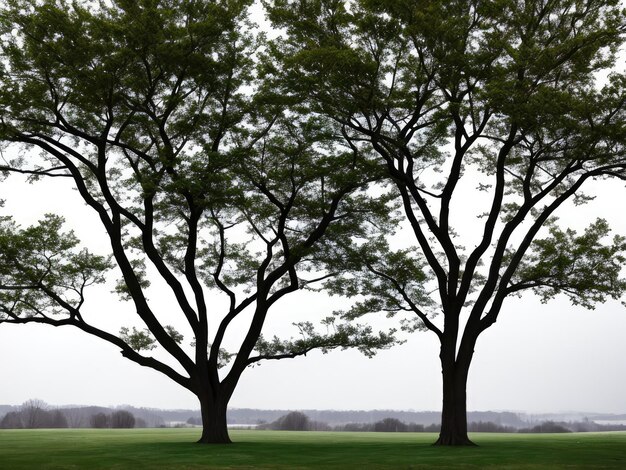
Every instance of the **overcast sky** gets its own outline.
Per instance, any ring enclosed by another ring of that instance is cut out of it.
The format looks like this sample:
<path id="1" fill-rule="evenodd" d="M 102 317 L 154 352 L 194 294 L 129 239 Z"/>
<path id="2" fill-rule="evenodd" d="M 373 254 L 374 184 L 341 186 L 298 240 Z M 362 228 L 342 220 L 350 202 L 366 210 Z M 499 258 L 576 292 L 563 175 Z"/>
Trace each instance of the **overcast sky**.
<path id="1" fill-rule="evenodd" d="M 618 302 L 608 302 L 591 311 L 571 306 L 566 299 L 558 299 L 543 306 L 532 294 L 506 301 L 497 323 L 479 338 L 468 386 L 468 410 L 514 410 L 532 412 L 581 411 L 626 413 L 626 308 Z M 414 333 L 406 343 L 369 359 L 356 352 L 310 353 L 307 357 L 266 363 L 246 371 L 230 403 L 231 407 L 306 409 L 394 409 L 439 410 L 441 405 L 441 385 L 437 339 L 433 333 Z M 70 328 L 57 328 L 35 325 L 0 325 L 0 404 L 19 404 L 30 398 L 38 398 L 54 405 L 69 404 L 130 405 L 165 408 L 198 408 L 193 395 L 158 373 L 124 359 L 114 346 Z M 46 212 L 62 213 L 80 238 L 96 251 L 105 252 L 107 245 L 97 219 L 78 201 L 76 192 L 66 187 L 69 180 L 56 180 L 27 185 L 17 176 L 0 184 L 0 199 L 7 201 L 1 214 L 12 214 L 24 225 L 33 223 Z M 561 225 L 580 228 L 598 216 L 608 218 L 617 233 L 626 234 L 624 204 L 626 190 L 621 183 L 596 184 L 597 199 L 586 206 L 566 208 L 561 214 Z M 269 333 L 294 334 L 291 323 L 327 314 L 339 306 L 340 300 L 300 291 L 274 307 L 267 325 Z M 139 325 L 129 303 L 121 302 L 109 292 L 111 286 L 90 292 L 86 308 L 89 318 L 115 332 L 122 325 Z M 468 227 L 473 219 L 458 219 L 457 226 Z M 384 326 L 386 321 L 374 318 L 376 326 Z M 171 315 L 178 315 L 173 305 Z"/>
<path id="2" fill-rule="evenodd" d="M 531 293 L 521 298 L 512 297 L 506 301 L 497 322 L 479 338 L 468 384 L 468 410 L 507 410 L 533 412 L 579 411 L 626 413 L 626 307 L 614 301 L 599 305 L 594 311 L 572 306 L 563 297 L 542 305 Z M 315 352 L 298 359 L 266 362 L 245 372 L 230 403 L 231 407 L 298 409 L 393 409 L 440 410 L 442 397 L 437 338 L 432 332 L 411 334 L 406 343 L 369 359 L 354 351 L 334 352 L 325 355 Z M 198 408 L 195 396 L 159 373 L 124 359 L 114 346 L 73 329 L 31 325 L 0 325 L 0 404 L 20 404 L 30 398 L 39 398 L 51 404 L 131 405 L 164 408 Z M 0 183 L 0 196 L 6 203 L 0 215 L 12 215 L 23 225 L 34 223 L 47 212 L 62 213 L 81 239 L 96 252 L 107 253 L 107 242 L 98 220 L 79 200 L 67 181 L 53 180 L 27 186 L 19 176 Z M 569 206 L 559 213 L 561 225 L 580 229 L 598 217 L 605 217 L 617 233 L 626 235 L 626 190 L 623 183 L 605 182 L 590 188 L 598 197 L 588 205 L 579 207 Z M 268 333 L 294 334 L 291 323 L 326 315 L 343 304 L 339 300 L 298 290 L 276 305 L 266 326 Z M 92 292 L 85 307 L 90 319 L 114 332 L 121 326 L 139 326 L 131 304 L 120 302 L 109 286 Z M 476 221 L 471 192 L 468 197 L 456 202 L 454 224 L 460 232 L 471 231 Z M 394 326 L 383 319 L 373 317 L 375 326 Z M 179 314 L 172 303 L 172 316 Z"/>

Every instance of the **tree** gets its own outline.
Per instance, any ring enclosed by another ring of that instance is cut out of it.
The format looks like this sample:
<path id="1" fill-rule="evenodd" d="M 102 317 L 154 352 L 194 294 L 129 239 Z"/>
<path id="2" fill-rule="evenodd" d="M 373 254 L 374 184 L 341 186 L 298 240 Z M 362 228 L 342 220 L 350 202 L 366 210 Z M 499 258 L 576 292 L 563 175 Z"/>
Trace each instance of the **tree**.
<path id="1" fill-rule="evenodd" d="M 86 416 L 80 408 L 64 408 L 63 412 L 67 420 L 68 426 L 70 428 L 81 428 L 87 426 L 86 420 Z"/>
<path id="2" fill-rule="evenodd" d="M 110 422 L 110 416 L 106 414 L 101 412 L 102 413 L 97 413 L 91 416 L 90 420 L 90 424 L 92 428 L 109 428 L 111 423 Z"/>
<path id="3" fill-rule="evenodd" d="M 57 410 L 47 412 L 48 416 L 48 422 L 45 427 L 54 428 L 68 428 L 69 426 L 67 418 L 62 410 L 57 409 Z"/>
<path id="4" fill-rule="evenodd" d="M 573 432 L 561 424 L 557 423 L 553 421 L 547 421 L 542 423 L 531 428 L 527 428 L 521 429 L 517 432 L 524 433 L 566 433 Z"/>
<path id="5" fill-rule="evenodd" d="M 135 418 L 133 414 L 125 410 L 117 410 L 111 414 L 111 428 L 135 428 Z"/>
<path id="6" fill-rule="evenodd" d="M 146 420 L 142 418 L 137 417 L 135 420 L 134 427 L 137 428 L 147 428 L 148 426 L 148 424 Z"/>
<path id="7" fill-rule="evenodd" d="M 591 198 L 581 191 L 590 182 L 613 178 L 626 179 L 626 76 L 613 70 L 626 28 L 625 16 L 617 0 L 512 1 L 328 0 L 267 0 L 271 21 L 286 33 L 273 43 L 265 74 L 283 85 L 281 95 L 300 99 L 304 107 L 335 119 L 345 140 L 357 150 L 370 149 L 377 153 L 397 191 L 415 248 L 395 251 L 384 243 L 343 247 L 344 269 L 351 272 L 342 282 L 332 281 L 328 287 L 336 293 L 370 294 L 345 315 L 353 319 L 371 311 L 405 312 L 408 316 L 407 330 L 431 330 L 439 338 L 443 385 L 442 429 L 437 444 L 467 446 L 466 383 L 478 336 L 497 321 L 506 299 L 530 290 L 546 301 L 560 294 L 587 308 L 623 293 L 626 284 L 619 274 L 624 261 L 625 238 L 608 239 L 609 226 L 599 219 L 581 234 L 559 226 L 556 217 L 563 205 L 584 203 Z M 461 213 L 473 211 L 478 217 L 476 224 L 452 225 Z"/>
<path id="8" fill-rule="evenodd" d="M 201 418 L 197 417 L 190 417 L 186 422 L 187 424 L 197 426 L 202 424 L 202 422 Z"/>
<path id="9" fill-rule="evenodd" d="M 31 429 L 42 428 L 46 427 L 48 411 L 47 412 L 48 405 L 41 400 L 35 399 L 30 399 L 23 403 L 20 409 L 20 413 L 22 417 L 22 421 L 24 425 L 24 428 Z"/>
<path id="10" fill-rule="evenodd" d="M 318 331 L 310 321 L 297 325 L 301 336 L 285 340 L 263 338 L 262 331 L 269 309 L 286 295 L 333 273 L 321 272 L 314 253 L 342 237 L 365 237 L 388 212 L 386 199 L 367 196 L 367 185 L 381 179 L 381 167 L 368 152 L 356 152 L 335 140 L 335 124 L 322 117 L 299 114 L 298 103 L 281 98 L 258 81 L 254 59 L 263 42 L 245 20 L 249 0 L 202 2 L 191 0 L 76 2 L 65 0 L 7 0 L 0 12 L 2 62 L 0 73 L 0 141 L 21 153 L 1 166 L 3 172 L 65 179 L 99 220 L 110 241 L 110 254 L 100 256 L 82 248 L 72 232 L 64 231 L 62 217 L 48 214 L 40 223 L 23 229 L 8 216 L 0 220 L 0 324 L 36 323 L 74 327 L 119 347 L 124 357 L 162 373 L 199 397 L 203 426 L 200 443 L 230 443 L 226 425 L 226 407 L 244 370 L 258 361 L 296 357 L 315 349 L 356 347 L 369 356 L 394 342 L 388 333 L 374 334 L 370 327 L 326 321 L 326 331 Z M 114 269 L 120 278 L 115 291 L 135 309 L 138 322 L 113 333 L 96 327 L 84 307 L 87 287 L 108 282 Z M 158 300 L 149 300 L 150 278 L 160 280 L 159 295 L 167 294 L 177 302 L 178 311 L 167 311 Z M 230 352 L 224 339 L 247 321 L 242 341 Z M 172 359 L 163 362 L 147 353 L 158 346 Z M 219 312 L 211 295 L 223 295 L 228 307 Z"/>
<path id="11" fill-rule="evenodd" d="M 407 424 L 395 418 L 386 418 L 373 424 L 373 430 L 376 432 L 407 432 L 408 428 Z"/>
<path id="12" fill-rule="evenodd" d="M 5 429 L 22 429 L 24 426 L 22 419 L 21 413 L 12 411 L 7 413 L 0 422 L 0 428 Z"/>
<path id="13" fill-rule="evenodd" d="M 30 429 L 51 428 L 68 428 L 68 422 L 64 413 L 60 409 L 50 410 L 46 403 L 37 399 L 30 399 L 23 403 L 18 412 L 11 412 L 6 415 L 0 423 L 0 427 L 7 428 L 26 428 Z"/>
<path id="14" fill-rule="evenodd" d="M 310 430 L 310 418 L 306 414 L 297 411 L 293 411 L 279 418 L 273 423 L 270 425 L 272 429 L 280 430 L 293 431 L 306 431 Z"/>

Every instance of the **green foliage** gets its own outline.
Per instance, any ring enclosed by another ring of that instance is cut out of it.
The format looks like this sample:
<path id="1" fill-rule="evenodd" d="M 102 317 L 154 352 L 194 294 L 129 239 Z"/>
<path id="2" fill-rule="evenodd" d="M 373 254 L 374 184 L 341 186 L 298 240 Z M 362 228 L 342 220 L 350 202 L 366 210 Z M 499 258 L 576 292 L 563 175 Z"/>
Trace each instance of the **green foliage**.
<path id="1" fill-rule="evenodd" d="M 165 325 L 164 328 L 168 334 L 177 344 L 181 344 L 184 339 L 184 336 L 176 330 L 173 326 L 169 325 Z"/>
<path id="2" fill-rule="evenodd" d="M 142 289 L 146 289 L 150 286 L 150 282 L 147 278 L 145 273 L 146 267 L 145 261 L 142 259 L 130 259 L 130 264 L 136 276 L 138 283 Z M 124 279 L 119 279 L 116 284 L 113 292 L 117 294 L 122 300 L 127 301 L 132 300 L 132 295 Z"/>
<path id="3" fill-rule="evenodd" d="M 62 232 L 63 217 L 48 214 L 38 224 L 22 229 L 9 217 L 3 217 L 0 222 L 0 321 L 24 316 L 29 317 L 43 317 L 65 313 L 76 315 L 84 300 L 85 289 L 90 286 L 104 283 L 106 273 L 112 266 L 109 258 L 91 254 L 87 249 L 78 249 L 79 241 L 73 232 Z"/>
<path id="4" fill-rule="evenodd" d="M 231 189 L 231 198 L 226 207 L 211 208 L 210 218 L 213 225 L 224 232 L 207 244 L 201 256 L 205 283 L 215 287 L 213 274 L 221 256 L 225 257 L 222 269 L 223 282 L 230 286 L 246 286 L 250 293 L 256 284 L 256 275 L 259 265 L 268 253 L 254 248 L 281 241 L 273 252 L 269 267 L 277 267 L 282 259 L 313 259 L 324 245 L 343 238 L 364 236 L 375 225 L 388 217 L 387 199 L 372 197 L 366 192 L 368 185 L 380 179 L 381 168 L 362 155 L 355 156 L 336 141 L 337 130 L 327 121 L 317 116 L 288 115 L 277 119 L 272 128 L 258 145 L 248 150 L 245 156 L 234 151 L 227 169 L 236 177 L 237 186 Z M 332 224 L 325 228 L 324 237 L 313 245 L 310 240 L 323 219 L 330 216 L 332 209 Z M 247 231 L 246 241 L 238 242 L 236 237 L 228 237 L 229 233 L 243 228 Z M 313 268 L 314 264 L 300 266 L 301 271 Z M 182 238 L 179 250 L 185 246 Z"/>
<path id="5" fill-rule="evenodd" d="M 20 116 L 34 126 L 49 127 L 62 110 L 65 124 L 97 136 L 101 131 L 102 123 L 113 117 L 113 125 L 135 144 L 145 143 L 148 136 L 158 131 L 155 121 L 149 119 L 149 113 L 158 116 L 174 112 L 171 127 L 178 139 L 188 138 L 197 132 L 196 120 L 208 121 L 213 113 L 221 112 L 221 106 L 213 99 L 208 103 L 186 98 L 192 94 L 219 97 L 219 88 L 238 84 L 224 79 L 231 71 L 234 50 L 227 43 L 243 37 L 235 33 L 235 22 L 248 2 L 242 1 L 203 3 L 193 1 L 137 2 L 116 1 L 109 4 L 101 3 L 94 7 L 76 2 L 49 0 L 43 2 L 31 1 L 7 1 L 2 14 L 3 52 L 10 62 L 5 65 L 5 80 L 11 78 L 12 87 L 3 90 L 2 100 L 7 133 L 12 131 L 11 117 Z M 167 92 L 167 86 L 181 78 L 179 85 L 151 110 L 152 97 Z M 239 83 L 250 78 L 245 74 L 232 77 Z"/>
<path id="6" fill-rule="evenodd" d="M 137 330 L 134 326 L 131 333 L 127 327 L 121 327 L 119 334 L 121 339 L 125 342 L 133 349 L 137 351 L 146 350 L 150 350 L 156 348 L 155 340 L 151 336 L 150 329 Z"/>
<path id="7" fill-rule="evenodd" d="M 139 330 L 135 327 L 133 327 L 131 332 L 128 327 L 122 327 L 119 332 L 119 337 L 135 351 L 150 350 L 157 348 L 157 343 L 150 330 L 146 328 Z M 165 325 L 163 328 L 176 344 L 181 344 L 185 337 L 180 333 L 171 325 Z"/>
<path id="8" fill-rule="evenodd" d="M 470 329 L 474 335 L 497 318 L 511 275 L 545 276 L 556 257 L 541 258 L 535 251 L 541 244 L 558 243 L 564 235 L 553 231 L 551 240 L 530 246 L 546 220 L 569 198 L 578 204 L 592 197 L 580 191 L 586 181 L 603 176 L 626 179 L 626 76 L 613 70 L 626 28 L 626 14 L 617 0 L 580 2 L 569 0 L 555 2 L 494 0 L 482 2 L 436 2 L 369 0 L 350 2 L 330 0 L 302 1 L 269 0 L 265 2 L 272 23 L 286 33 L 271 44 L 264 70 L 268 80 L 308 111 L 328 116 L 341 126 L 344 140 L 355 148 L 373 152 L 386 167 L 387 176 L 398 189 L 408 225 L 415 236 L 415 250 L 390 250 L 381 246 L 365 245 L 362 251 L 344 244 L 341 259 L 353 258 L 352 274 L 338 282 L 328 281 L 330 292 L 364 296 L 347 315 L 354 317 L 372 311 L 411 311 L 418 313 L 419 323 L 440 332 L 429 320 L 434 303 L 454 318 L 465 307 L 478 323 L 491 300 L 495 302 L 488 319 Z M 558 291 L 579 292 L 575 297 L 586 305 L 620 295 L 623 286 L 616 276 L 617 259 L 607 268 L 596 262 L 604 255 L 600 239 L 591 237 L 575 251 L 586 269 L 559 270 Z M 481 216 L 481 236 L 471 250 L 459 243 L 453 225 L 457 202 L 473 196 L 463 192 L 461 181 L 469 178 L 490 199 Z M 533 285 L 511 280 L 519 289 Z M 541 289 L 546 300 L 555 289 Z"/>
<path id="9" fill-rule="evenodd" d="M 626 280 L 620 275 L 626 261 L 626 238 L 622 236 L 614 236 L 610 244 L 603 243 L 611 231 L 606 219 L 598 219 L 580 235 L 570 229 L 563 231 L 555 224 L 549 228 L 550 238 L 534 240 L 529 253 L 521 263 L 512 281 L 511 290 L 532 289 L 545 302 L 559 294 L 565 294 L 574 305 L 581 305 L 592 310 L 598 302 L 603 302 L 609 297 L 617 300 L 626 290 Z"/>
<path id="10" fill-rule="evenodd" d="M 293 324 L 299 329 L 300 337 L 283 340 L 275 336 L 269 342 L 261 335 L 256 343 L 255 350 L 258 355 L 250 358 L 250 364 L 265 359 L 279 359 L 304 355 L 313 350 L 319 350 L 325 354 L 334 349 L 340 348 L 342 349 L 355 348 L 368 357 L 374 356 L 378 350 L 388 348 L 399 342 L 393 336 L 394 331 L 386 332 L 380 332 L 376 335 L 371 327 L 348 323 L 342 324 L 335 324 L 335 317 L 327 317 L 323 323 L 327 326 L 328 332 L 318 332 L 312 322 L 303 322 Z"/>
<path id="11" fill-rule="evenodd" d="M 390 318 L 400 312 L 405 313 L 400 320 L 403 330 L 408 331 L 427 328 L 423 319 L 435 315 L 430 309 L 434 304 L 428 289 L 430 281 L 426 262 L 415 249 L 392 250 L 383 236 L 360 244 L 345 241 L 328 254 L 325 263 L 338 275 L 324 282 L 324 290 L 332 295 L 338 295 L 356 299 L 351 308 L 345 311 L 334 312 L 346 320 L 354 320 L 370 313 L 385 312 Z"/>

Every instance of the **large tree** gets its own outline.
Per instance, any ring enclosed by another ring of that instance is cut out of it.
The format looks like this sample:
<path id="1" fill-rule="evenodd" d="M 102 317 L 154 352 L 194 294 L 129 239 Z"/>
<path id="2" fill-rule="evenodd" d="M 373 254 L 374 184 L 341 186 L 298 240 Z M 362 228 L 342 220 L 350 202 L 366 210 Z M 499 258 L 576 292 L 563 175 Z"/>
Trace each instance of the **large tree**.
<path id="1" fill-rule="evenodd" d="M 84 2 L 59 0 L 7 0 L 1 10 L 0 137 L 10 158 L 3 163 L 4 174 L 21 173 L 34 178 L 63 177 L 99 220 L 110 242 L 110 254 L 96 255 L 84 248 L 58 215 L 48 215 L 38 224 L 23 228 L 6 215 L 0 222 L 0 323 L 72 326 L 119 347 L 124 357 L 162 373 L 198 396 L 204 426 L 200 443 L 227 443 L 226 407 L 245 368 L 261 360 L 295 357 L 311 350 L 354 347 L 369 355 L 393 342 L 388 334 L 372 334 L 371 328 L 328 322 L 322 334 L 309 322 L 298 324 L 301 335 L 294 339 L 263 339 L 262 331 L 269 309 L 286 295 L 327 274 L 318 270 L 315 253 L 338 239 L 353 236 L 366 237 L 387 210 L 385 198 L 371 198 L 366 194 L 367 183 L 380 179 L 380 165 L 370 163 L 369 156 L 336 142 L 334 125 L 320 117 L 303 115 L 287 101 L 263 88 L 256 78 L 254 56 L 262 41 L 245 19 L 249 0 L 207 1 L 188 0 Z M 106 283 L 117 272 L 117 293 L 132 303 L 138 322 L 111 333 L 96 326 L 97 307 L 86 302 L 85 291 L 90 285 Z M 226 336 L 242 338 L 235 350 L 226 350 Z M 157 347 L 169 354 L 162 361 L 146 352 Z M 151 297 L 149 283 L 159 277 L 159 291 Z M 217 308 L 214 295 L 224 296 L 226 308 Z M 177 308 L 166 307 L 165 294 L 176 301 Z"/>
<path id="2" fill-rule="evenodd" d="M 282 84 L 283 94 L 297 96 L 314 111 L 330 116 L 341 126 L 343 137 L 353 148 L 375 150 L 398 191 L 415 249 L 395 250 L 380 242 L 370 246 L 345 246 L 335 255 L 352 274 L 331 285 L 338 292 L 370 294 L 345 315 L 354 318 L 371 311 L 405 312 L 415 321 L 406 328 L 431 330 L 439 338 L 443 385 L 442 427 L 438 445 L 469 445 L 466 417 L 466 384 L 478 336 L 497 321 L 507 297 L 531 290 L 547 300 L 561 293 L 587 308 L 610 297 L 619 298 L 626 285 L 620 275 L 626 246 L 623 238 L 608 239 L 610 228 L 602 219 L 591 224 L 582 235 L 560 226 L 556 220 L 560 207 L 589 200 L 581 191 L 590 182 L 613 178 L 626 179 L 626 76 L 614 67 L 626 32 L 626 20 L 618 0 L 505 0 L 443 1 L 399 0 L 275 0 L 266 2 L 273 24 L 285 33 L 274 42 L 266 74 Z M 470 212 L 478 216 L 473 224 L 460 223 Z"/>

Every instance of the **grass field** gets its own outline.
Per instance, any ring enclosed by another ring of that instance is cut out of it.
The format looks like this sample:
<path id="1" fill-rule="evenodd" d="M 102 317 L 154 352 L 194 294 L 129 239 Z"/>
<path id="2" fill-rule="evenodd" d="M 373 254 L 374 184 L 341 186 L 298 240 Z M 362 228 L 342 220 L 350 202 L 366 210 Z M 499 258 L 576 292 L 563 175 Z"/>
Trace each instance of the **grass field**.
<path id="1" fill-rule="evenodd" d="M 199 437 L 198 429 L 166 429 L 86 430 L 0 430 L 0 470 L 38 469 L 227 469 L 429 469 L 560 469 L 626 469 L 626 433 L 542 434 L 473 434 L 472 438 L 480 446 L 475 448 L 448 448 L 432 447 L 436 435 L 421 433 L 367 433 L 232 431 L 231 436 L 235 444 L 227 446 L 203 446 L 192 442 Z"/>

